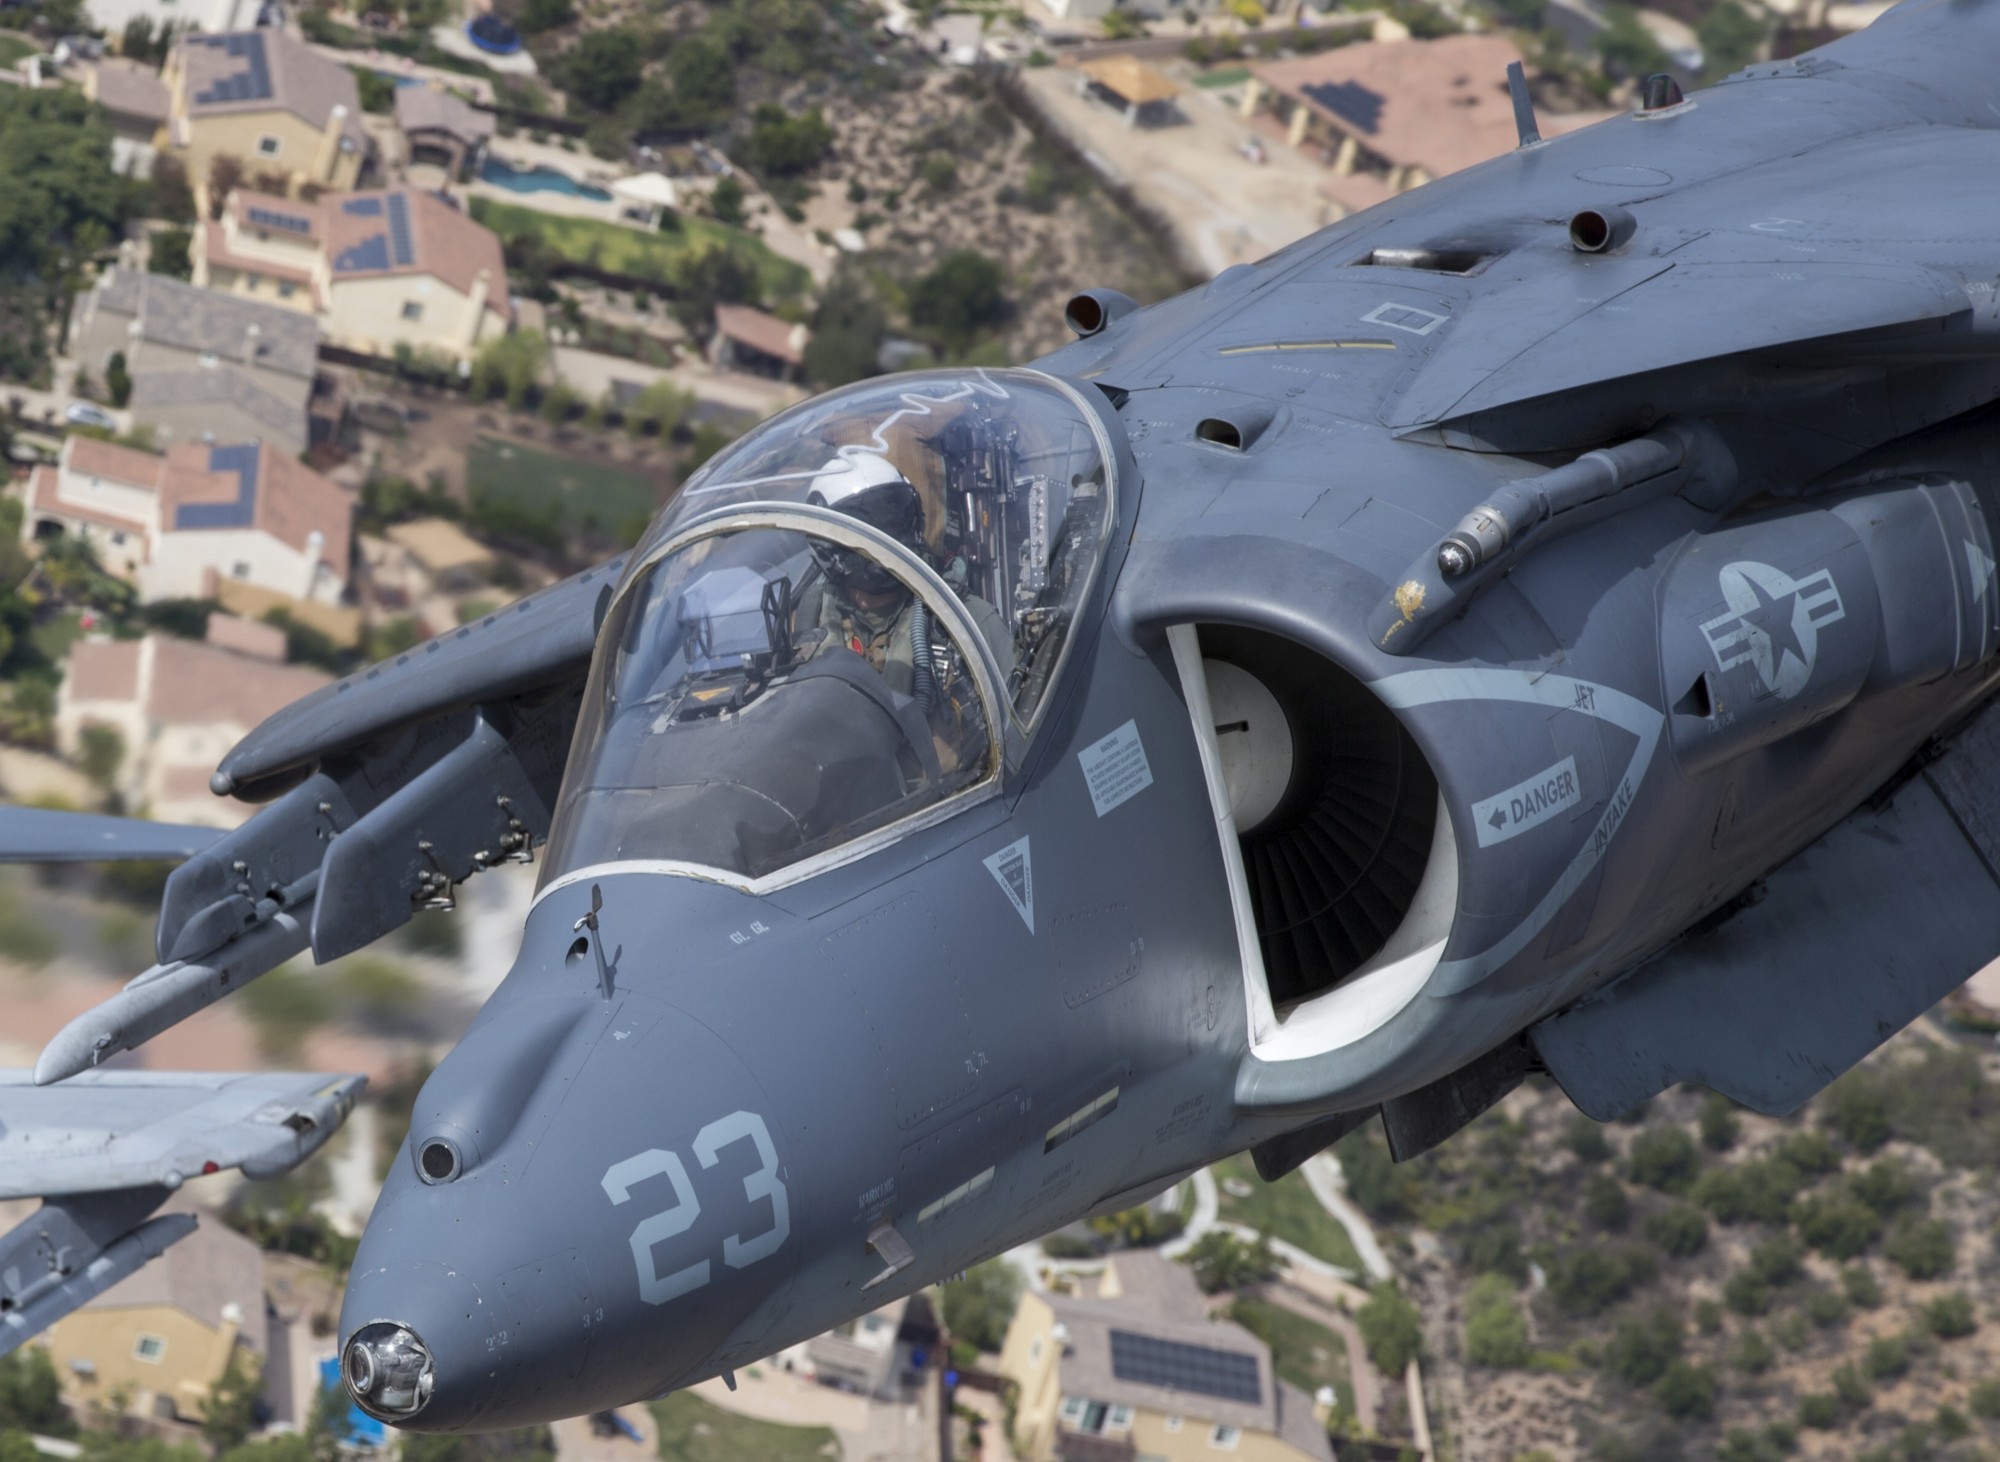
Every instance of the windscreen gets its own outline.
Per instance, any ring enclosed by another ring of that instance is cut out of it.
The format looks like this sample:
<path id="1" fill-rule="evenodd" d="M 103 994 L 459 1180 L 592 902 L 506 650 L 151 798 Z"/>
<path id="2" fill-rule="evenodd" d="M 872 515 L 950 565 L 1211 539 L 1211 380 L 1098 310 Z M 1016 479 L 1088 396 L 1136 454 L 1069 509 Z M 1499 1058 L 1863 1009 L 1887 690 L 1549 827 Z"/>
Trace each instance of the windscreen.
<path id="1" fill-rule="evenodd" d="M 897 568 L 875 553 L 800 530 L 754 526 L 696 538 L 643 569 L 613 606 L 604 629 L 544 868 L 545 882 L 582 867 L 629 861 L 667 861 L 758 879 L 915 814 L 979 783 L 998 765 L 991 729 L 966 650 Z"/>
<path id="2" fill-rule="evenodd" d="M 936 571 L 971 609 L 995 655 L 1007 699 L 1022 721 L 1031 721 L 1056 673 L 1101 558 L 1114 513 L 1110 469 L 1091 419 L 1061 385 L 1027 371 L 919 372 L 866 383 L 816 399 L 756 428 L 692 478 L 651 530 L 641 554 L 705 512 L 755 501 L 809 503 L 853 514 L 904 542 Z"/>

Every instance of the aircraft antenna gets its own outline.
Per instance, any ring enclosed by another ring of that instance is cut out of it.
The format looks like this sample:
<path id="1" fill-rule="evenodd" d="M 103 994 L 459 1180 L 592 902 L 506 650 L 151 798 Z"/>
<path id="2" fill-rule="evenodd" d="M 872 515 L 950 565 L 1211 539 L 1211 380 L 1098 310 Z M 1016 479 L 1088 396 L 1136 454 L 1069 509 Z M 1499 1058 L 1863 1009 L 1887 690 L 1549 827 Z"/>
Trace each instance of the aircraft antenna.
<path id="1" fill-rule="evenodd" d="M 1506 69 L 1507 81 L 1517 129 L 1517 146 L 1523 148 L 1539 144 L 1543 140 L 1540 134 L 1522 63 L 1517 61 L 1509 63 Z"/>
<path id="2" fill-rule="evenodd" d="M 614 991 L 613 971 L 606 957 L 599 918 L 602 907 L 601 885 L 593 884 L 591 891 L 591 908 L 573 924 L 573 932 L 590 931 L 590 943 L 596 958 L 602 995 L 607 1001 L 612 998 Z"/>

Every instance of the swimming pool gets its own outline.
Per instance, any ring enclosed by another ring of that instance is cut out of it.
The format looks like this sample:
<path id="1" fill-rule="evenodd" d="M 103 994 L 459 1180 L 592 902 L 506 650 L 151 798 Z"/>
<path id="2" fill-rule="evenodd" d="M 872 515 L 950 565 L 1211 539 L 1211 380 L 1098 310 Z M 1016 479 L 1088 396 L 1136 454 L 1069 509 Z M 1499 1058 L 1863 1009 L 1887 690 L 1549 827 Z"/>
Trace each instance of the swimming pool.
<path id="1" fill-rule="evenodd" d="M 519 170 L 498 157 L 488 157 L 482 162 L 479 175 L 481 180 L 517 193 L 552 192 L 598 202 L 608 202 L 613 197 L 609 191 L 579 182 L 561 170 L 544 165 Z"/>

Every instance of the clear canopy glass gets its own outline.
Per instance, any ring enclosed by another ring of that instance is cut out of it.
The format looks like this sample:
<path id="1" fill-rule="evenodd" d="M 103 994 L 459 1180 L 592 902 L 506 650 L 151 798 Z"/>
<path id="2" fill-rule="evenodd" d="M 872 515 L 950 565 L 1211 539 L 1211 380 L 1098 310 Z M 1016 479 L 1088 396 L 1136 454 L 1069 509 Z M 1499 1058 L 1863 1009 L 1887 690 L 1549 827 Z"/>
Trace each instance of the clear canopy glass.
<path id="1" fill-rule="evenodd" d="M 545 882 L 581 867 L 636 862 L 673 864 L 756 880 L 941 803 L 991 776 L 999 754 L 978 669 L 946 615 L 924 600 L 912 568 L 853 529 L 836 539 L 789 527 L 751 526 L 694 537 L 642 569 L 607 617 L 545 865 Z"/>
<path id="2" fill-rule="evenodd" d="M 820 504 L 861 517 L 903 541 L 964 600 L 994 652 L 1009 704 L 1022 723 L 1031 722 L 1062 661 L 1073 623 L 1094 581 L 1114 512 L 1112 472 L 1099 426 L 1065 386 L 1045 376 L 1018 370 L 920 372 L 878 379 L 820 397 L 764 424 L 716 457 L 682 489 L 640 545 L 640 558 L 703 513 L 755 501 Z M 899 492 L 916 507 L 914 523 L 887 521 Z"/>

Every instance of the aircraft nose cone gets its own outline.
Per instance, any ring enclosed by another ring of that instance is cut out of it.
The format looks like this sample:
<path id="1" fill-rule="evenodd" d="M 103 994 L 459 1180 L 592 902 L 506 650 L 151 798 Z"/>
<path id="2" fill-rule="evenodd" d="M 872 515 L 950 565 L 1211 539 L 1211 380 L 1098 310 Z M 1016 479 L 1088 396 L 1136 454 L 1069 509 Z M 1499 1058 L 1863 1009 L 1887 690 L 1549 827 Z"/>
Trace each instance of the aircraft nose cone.
<path id="1" fill-rule="evenodd" d="M 360 1328 L 348 1342 L 343 1357 L 342 1373 L 349 1395 L 361 1409 L 380 1420 L 395 1424 L 417 1415 L 430 1400 L 435 1379 L 435 1365 L 430 1351 L 411 1328 L 393 1321 L 379 1321 Z"/>

